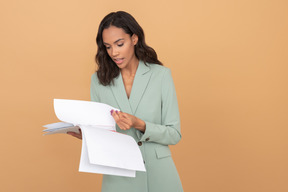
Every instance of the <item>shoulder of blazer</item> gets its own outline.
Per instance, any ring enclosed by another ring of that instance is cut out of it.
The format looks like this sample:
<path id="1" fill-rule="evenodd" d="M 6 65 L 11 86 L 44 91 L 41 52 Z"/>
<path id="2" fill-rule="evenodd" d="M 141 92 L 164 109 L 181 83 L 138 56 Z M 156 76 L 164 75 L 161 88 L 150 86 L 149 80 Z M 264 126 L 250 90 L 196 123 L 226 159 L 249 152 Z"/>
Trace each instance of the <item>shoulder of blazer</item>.
<path id="1" fill-rule="evenodd" d="M 165 74 L 168 72 L 169 73 L 170 73 L 170 69 L 167 67 L 162 65 L 154 64 L 147 63 L 148 67 L 149 65 L 150 71 L 151 72 L 153 73 L 153 76 L 157 76 L 157 78 L 163 79 Z"/>
<path id="2" fill-rule="evenodd" d="M 146 63 L 150 68 L 151 70 L 156 71 L 165 71 L 170 69 L 165 66 L 157 64 Z"/>
<path id="3" fill-rule="evenodd" d="M 105 86 L 101 84 L 97 76 L 97 71 L 93 73 L 91 77 L 91 85 L 92 83 L 95 87 L 100 88 L 109 88 L 111 85 L 112 84 L 108 85 Z"/>
<path id="4" fill-rule="evenodd" d="M 101 86 L 101 85 L 97 76 L 97 71 L 93 73 L 91 77 L 91 84 L 97 87 Z"/>
<path id="5" fill-rule="evenodd" d="M 153 74 L 152 73 L 152 77 L 160 80 L 160 78 L 162 82 L 164 78 L 170 75 L 171 75 L 171 71 L 168 67 L 156 64 L 148 64 L 150 68 L 150 70 Z"/>

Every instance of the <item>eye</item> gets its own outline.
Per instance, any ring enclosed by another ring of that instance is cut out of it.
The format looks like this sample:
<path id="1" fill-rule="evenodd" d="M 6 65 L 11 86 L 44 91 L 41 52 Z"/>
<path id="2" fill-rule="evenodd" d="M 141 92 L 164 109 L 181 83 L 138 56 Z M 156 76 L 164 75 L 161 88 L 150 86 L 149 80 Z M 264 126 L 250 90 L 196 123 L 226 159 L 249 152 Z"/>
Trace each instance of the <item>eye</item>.
<path id="1" fill-rule="evenodd" d="M 125 44 L 123 43 L 117 45 L 120 47 L 121 47 Z"/>
<path id="2" fill-rule="evenodd" d="M 107 50 L 111 48 L 107 46 L 106 47 Z"/>

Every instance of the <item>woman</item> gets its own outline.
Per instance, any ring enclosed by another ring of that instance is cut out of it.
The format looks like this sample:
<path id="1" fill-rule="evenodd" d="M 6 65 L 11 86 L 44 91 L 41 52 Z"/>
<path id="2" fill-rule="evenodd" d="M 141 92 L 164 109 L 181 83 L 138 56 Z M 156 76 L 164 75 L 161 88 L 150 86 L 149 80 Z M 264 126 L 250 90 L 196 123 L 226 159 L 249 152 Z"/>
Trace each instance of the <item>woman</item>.
<path id="1" fill-rule="evenodd" d="M 91 100 L 94 101 L 108 104 L 122 111 L 110 111 L 117 124 L 117 131 L 131 136 L 137 141 L 142 154 L 147 172 L 136 172 L 136 178 L 106 175 L 103 176 L 102 188 L 102 192 L 179 192 L 183 191 L 180 179 L 172 159 L 170 150 L 168 145 L 173 145 L 178 143 L 181 138 L 179 113 L 176 95 L 174 86 L 170 71 L 168 68 L 162 66 L 162 63 L 158 60 L 156 52 L 150 47 L 146 45 L 145 40 L 144 33 L 141 27 L 131 15 L 122 11 L 109 13 L 101 22 L 99 28 L 96 40 L 98 47 L 96 58 L 98 69 L 96 73 L 92 75 L 91 84 Z M 81 134 L 69 133 L 70 134 L 81 139 Z"/>

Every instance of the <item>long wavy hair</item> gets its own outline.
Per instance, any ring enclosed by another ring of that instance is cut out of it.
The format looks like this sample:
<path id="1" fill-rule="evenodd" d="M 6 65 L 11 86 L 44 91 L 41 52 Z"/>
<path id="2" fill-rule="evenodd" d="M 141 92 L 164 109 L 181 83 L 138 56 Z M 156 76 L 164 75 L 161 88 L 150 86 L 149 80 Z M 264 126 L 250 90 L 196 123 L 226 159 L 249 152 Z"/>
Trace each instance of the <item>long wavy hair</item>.
<path id="1" fill-rule="evenodd" d="M 98 48 L 97 53 L 95 59 L 98 66 L 97 75 L 100 83 L 105 86 L 108 85 L 113 84 L 113 79 L 119 75 L 120 71 L 118 67 L 110 57 L 107 52 L 105 45 L 104 45 L 102 36 L 103 30 L 109 28 L 110 26 L 114 26 L 120 28 L 122 28 L 125 32 L 131 36 L 134 34 L 138 36 L 138 41 L 135 47 L 135 54 L 138 60 L 142 60 L 146 65 L 146 63 L 163 65 L 158 59 L 157 55 L 154 49 L 148 46 L 145 41 L 144 31 L 134 18 L 129 13 L 122 11 L 112 12 L 105 16 L 101 22 L 99 26 L 98 32 L 97 34 L 96 41 Z"/>

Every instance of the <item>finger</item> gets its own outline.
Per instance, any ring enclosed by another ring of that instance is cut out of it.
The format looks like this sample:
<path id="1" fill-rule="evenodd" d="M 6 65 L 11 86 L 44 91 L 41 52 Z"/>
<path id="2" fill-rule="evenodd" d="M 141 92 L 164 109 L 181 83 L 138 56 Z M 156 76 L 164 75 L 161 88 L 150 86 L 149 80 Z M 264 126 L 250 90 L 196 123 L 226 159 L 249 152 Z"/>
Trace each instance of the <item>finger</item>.
<path id="1" fill-rule="evenodd" d="M 110 111 L 112 116 L 116 122 L 120 119 L 119 115 L 115 112 L 117 111 L 112 110 Z"/>
<path id="2" fill-rule="evenodd" d="M 132 127 L 128 125 L 130 124 L 128 124 L 122 120 L 119 120 L 117 123 L 118 127 L 123 130 L 126 130 L 131 128 Z"/>
<path id="3" fill-rule="evenodd" d="M 128 129 L 125 127 L 128 127 L 124 124 L 123 124 L 122 120 L 119 115 L 119 111 L 115 110 L 116 111 L 112 110 L 111 109 L 111 114 L 113 117 L 116 123 L 120 129 L 124 130 Z"/>
<path id="4" fill-rule="evenodd" d="M 132 116 L 128 114 L 123 112 L 120 112 L 118 113 L 121 120 L 122 121 L 128 125 L 130 127 L 132 127 L 133 121 L 131 117 L 132 117 Z"/>
<path id="5" fill-rule="evenodd" d="M 67 132 L 67 134 L 72 136 L 75 137 L 76 137 L 76 134 L 73 132 Z"/>
<path id="6" fill-rule="evenodd" d="M 130 117 L 127 115 L 128 114 L 120 111 L 116 111 L 116 112 L 119 116 L 121 118 L 126 118 L 126 119 Z"/>
<path id="7" fill-rule="evenodd" d="M 116 115 L 117 113 L 121 122 L 122 121 L 129 125 L 131 121 L 129 120 L 131 120 L 127 114 L 123 112 L 119 111 L 116 111 Z"/>
<path id="8" fill-rule="evenodd" d="M 80 132 L 80 134 L 73 132 L 67 132 L 67 134 L 77 138 L 80 139 L 82 139 L 82 135 Z"/>
<path id="9" fill-rule="evenodd" d="M 123 130 L 127 130 L 127 126 L 126 125 L 122 123 L 119 123 L 117 124 L 120 129 Z"/>
<path id="10" fill-rule="evenodd" d="M 119 128 L 123 130 L 126 130 L 131 128 L 131 121 L 128 120 L 130 120 L 128 116 L 124 114 L 127 114 L 125 113 L 117 110 L 113 111 L 115 110 L 111 110 L 111 114 L 113 117 Z"/>
<path id="11" fill-rule="evenodd" d="M 123 118 L 122 116 L 121 121 L 121 122 L 129 127 L 133 126 L 132 125 L 132 121 L 129 119 Z"/>
<path id="12" fill-rule="evenodd" d="M 78 138 L 81 139 L 82 139 L 82 131 L 79 127 L 78 131 L 79 129 L 79 134 L 77 134 Z"/>

